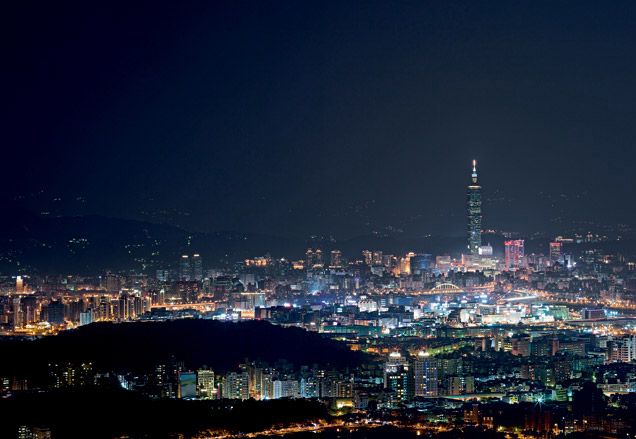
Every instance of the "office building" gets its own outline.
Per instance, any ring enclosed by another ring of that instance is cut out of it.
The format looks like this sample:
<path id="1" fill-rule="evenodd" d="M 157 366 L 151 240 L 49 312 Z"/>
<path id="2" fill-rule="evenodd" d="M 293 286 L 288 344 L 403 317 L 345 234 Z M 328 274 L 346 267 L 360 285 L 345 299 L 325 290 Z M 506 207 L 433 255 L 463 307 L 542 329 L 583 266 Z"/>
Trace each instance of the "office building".
<path id="1" fill-rule="evenodd" d="M 15 289 L 17 294 L 21 294 L 24 293 L 24 281 L 22 277 L 21 276 L 17 276 L 16 279 L 16 287 Z"/>
<path id="2" fill-rule="evenodd" d="M 505 271 L 515 271 L 525 267 L 524 240 L 518 239 L 520 240 L 507 240 L 504 242 L 505 250 Z"/>
<path id="3" fill-rule="evenodd" d="M 84 312 L 80 312 L 80 316 L 79 318 L 80 322 L 80 326 L 82 326 L 88 324 L 93 323 L 94 319 L 93 314 L 93 310 L 89 308 Z"/>
<path id="4" fill-rule="evenodd" d="M 436 359 L 429 356 L 425 352 L 420 352 L 412 364 L 412 368 L 414 388 L 414 397 L 436 396 L 438 393 L 438 386 L 437 363 Z"/>
<path id="5" fill-rule="evenodd" d="M 249 399 L 249 376 L 247 372 L 231 372 L 226 375 L 223 383 L 222 392 L 223 398 L 232 399 L 240 399 L 242 400 Z"/>
<path id="6" fill-rule="evenodd" d="M 192 280 L 192 268 L 190 259 L 188 255 L 182 255 L 180 260 L 179 267 L 179 281 L 188 281 Z"/>
<path id="7" fill-rule="evenodd" d="M 549 242 L 549 256 L 551 265 L 559 264 L 563 264 L 562 243 L 560 242 Z"/>
<path id="8" fill-rule="evenodd" d="M 197 394 L 197 375 L 193 372 L 187 372 L 179 372 L 179 391 L 178 398 L 183 399 L 191 399 L 196 398 Z"/>
<path id="9" fill-rule="evenodd" d="M 636 336 L 625 336 L 612 340 L 607 343 L 608 349 L 608 362 L 623 362 L 627 363 L 636 359 Z"/>
<path id="10" fill-rule="evenodd" d="M 197 372 L 197 394 L 199 398 L 204 399 L 211 399 L 216 396 L 215 381 L 215 376 L 213 371 L 208 369 L 199 369 Z"/>
<path id="11" fill-rule="evenodd" d="M 273 380 L 273 399 L 286 398 L 296 398 L 300 397 L 300 387 L 299 382 L 295 380 L 288 379 L 286 380 Z"/>
<path id="12" fill-rule="evenodd" d="M 396 401 L 406 401 L 409 397 L 409 370 L 408 361 L 402 357 L 399 353 L 395 352 L 390 354 L 389 358 L 384 366 L 384 388 L 393 392 L 395 397 Z"/>
<path id="13" fill-rule="evenodd" d="M 482 222 L 482 212 L 481 191 L 481 187 L 478 182 L 476 167 L 476 160 L 473 160 L 473 168 L 471 178 L 471 183 L 467 189 L 467 208 L 468 228 L 467 226 L 468 243 L 467 247 L 471 255 L 478 255 L 481 246 Z"/>
<path id="14" fill-rule="evenodd" d="M 192 257 L 192 270 L 193 280 L 197 281 L 201 281 L 203 278 L 203 268 L 202 259 L 200 255 L 195 253 Z"/>
<path id="15" fill-rule="evenodd" d="M 431 254 L 416 254 L 410 258 L 410 273 L 415 275 L 419 275 L 431 269 L 433 264 L 433 259 Z"/>
<path id="16" fill-rule="evenodd" d="M 330 260 L 330 266 L 335 268 L 343 266 L 342 265 L 342 260 L 341 251 L 339 250 L 333 250 L 331 251 Z"/>
<path id="17" fill-rule="evenodd" d="M 65 308 L 63 302 L 59 301 L 53 301 L 49 304 L 47 308 L 48 316 L 48 322 L 52 325 L 60 325 L 64 323 L 65 319 Z"/>

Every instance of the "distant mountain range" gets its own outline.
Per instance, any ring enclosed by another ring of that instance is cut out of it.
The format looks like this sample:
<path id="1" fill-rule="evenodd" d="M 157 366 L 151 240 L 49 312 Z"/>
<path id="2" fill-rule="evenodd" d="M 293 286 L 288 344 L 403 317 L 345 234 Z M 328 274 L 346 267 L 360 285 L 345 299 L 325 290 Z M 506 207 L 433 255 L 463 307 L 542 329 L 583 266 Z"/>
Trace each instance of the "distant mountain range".
<path id="1" fill-rule="evenodd" d="M 15 208 L 11 215 L 4 217 L 0 229 L 0 274 L 15 274 L 19 272 L 98 274 L 105 270 L 144 269 L 148 271 L 160 268 L 174 267 L 180 255 L 186 253 L 201 253 L 206 266 L 218 266 L 269 253 L 274 257 L 301 258 L 308 246 L 319 247 L 326 252 L 334 248 L 341 249 L 345 258 L 359 257 L 362 249 L 379 249 L 387 253 L 402 254 L 408 251 L 423 251 L 433 253 L 453 251 L 460 252 L 463 245 L 463 238 L 421 237 L 409 237 L 399 234 L 368 235 L 337 242 L 326 238 L 288 238 L 270 235 L 227 231 L 205 233 L 201 232 L 190 232 L 173 226 L 133 220 L 92 216 L 55 217 L 40 215 Z"/>
<path id="2" fill-rule="evenodd" d="M 286 254 L 295 245 L 289 240 L 278 237 L 234 232 L 192 233 L 173 226 L 130 220 L 96 216 L 66 217 L 51 217 L 37 215 L 24 211 L 3 219 L 0 231 L 0 272 L 13 275 L 20 270 L 32 270 L 43 273 L 100 273 L 107 270 L 167 268 L 175 264 L 181 253 L 199 253 L 206 259 L 206 265 L 233 261 L 270 252 L 277 255 Z"/>
<path id="3" fill-rule="evenodd" d="M 307 247 L 319 247 L 326 253 L 335 248 L 341 250 L 345 259 L 359 258 L 362 249 L 380 250 L 388 254 L 402 255 L 409 251 L 458 256 L 464 251 L 465 242 L 462 236 L 420 236 L 398 232 L 364 235 L 344 240 L 336 240 L 330 237 L 294 238 L 232 231 L 206 232 L 190 232 L 174 226 L 134 220 L 94 216 L 52 216 L 36 214 L 18 207 L 12 207 L 0 220 L 0 275 L 31 274 L 98 274 L 108 270 L 141 269 L 150 274 L 157 269 L 175 268 L 181 254 L 201 253 L 206 268 L 230 265 L 247 258 L 269 254 L 274 257 L 302 258 Z M 603 248 L 621 251 L 628 255 L 636 253 L 633 238 L 602 244 Z M 548 236 L 526 240 L 526 252 L 547 253 Z M 484 244 L 490 243 L 498 256 L 503 253 L 503 237 L 496 235 L 484 235 Z"/>

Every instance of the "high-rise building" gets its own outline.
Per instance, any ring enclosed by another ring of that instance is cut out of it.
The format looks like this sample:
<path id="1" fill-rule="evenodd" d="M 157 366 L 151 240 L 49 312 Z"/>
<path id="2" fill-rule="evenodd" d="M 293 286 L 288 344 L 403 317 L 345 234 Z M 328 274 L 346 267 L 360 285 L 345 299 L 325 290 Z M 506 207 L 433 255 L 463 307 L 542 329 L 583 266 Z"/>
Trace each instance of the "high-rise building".
<path id="1" fill-rule="evenodd" d="M 213 371 L 208 369 L 199 369 L 197 372 L 197 394 L 199 398 L 206 399 L 211 399 L 216 396 L 215 381 L 215 376 Z"/>
<path id="2" fill-rule="evenodd" d="M 117 292 L 119 291 L 121 284 L 119 276 L 118 277 L 115 273 L 107 272 L 104 279 L 105 285 L 107 291 L 112 293 Z"/>
<path id="3" fill-rule="evenodd" d="M 300 389 L 299 382 L 296 380 L 287 379 L 289 380 L 273 380 L 273 399 L 286 398 L 298 398 L 300 395 Z"/>
<path id="4" fill-rule="evenodd" d="M 608 362 L 624 362 L 626 363 L 636 359 L 636 336 L 623 336 L 623 337 L 612 340 L 608 343 Z"/>
<path id="5" fill-rule="evenodd" d="M 194 254 L 192 257 L 192 263 L 193 277 L 195 281 L 201 281 L 203 278 L 203 269 L 201 256 L 198 254 Z"/>
<path id="6" fill-rule="evenodd" d="M 314 253 L 313 249 L 309 248 L 310 249 L 307 249 L 305 257 L 306 267 L 309 268 L 313 267 L 315 261 L 314 257 Z"/>
<path id="7" fill-rule="evenodd" d="M 168 282 L 170 278 L 170 274 L 169 270 L 162 269 L 158 269 L 157 271 L 156 269 L 156 279 L 160 282 L 164 283 Z"/>
<path id="8" fill-rule="evenodd" d="M 93 310 L 89 308 L 84 312 L 80 312 L 80 326 L 88 324 L 93 323 L 94 319 Z"/>
<path id="9" fill-rule="evenodd" d="M 562 242 L 550 242 L 549 247 L 549 255 L 551 264 L 553 265 L 556 263 L 563 264 L 562 246 Z"/>
<path id="10" fill-rule="evenodd" d="M 17 276 L 16 279 L 16 293 L 18 294 L 22 294 L 24 291 L 24 282 L 22 276 Z"/>
<path id="11" fill-rule="evenodd" d="M 197 390 L 197 377 L 196 373 L 189 371 L 181 371 L 178 375 L 179 382 L 178 393 L 178 398 L 183 399 L 191 399 L 197 396 L 196 388 Z"/>
<path id="12" fill-rule="evenodd" d="M 474 376 L 459 375 L 461 376 L 452 376 L 448 377 L 447 391 L 449 395 L 458 395 L 469 394 L 474 393 Z"/>
<path id="13" fill-rule="evenodd" d="M 324 264 L 322 250 L 317 248 L 317 249 L 308 248 L 306 252 L 306 267 L 310 269 L 316 267 L 320 267 Z"/>
<path id="14" fill-rule="evenodd" d="M 438 392 L 437 360 L 431 357 L 424 352 L 420 352 L 417 357 L 413 362 L 412 370 L 413 374 L 414 392 L 414 396 L 418 397 L 433 396 L 437 396 Z"/>
<path id="15" fill-rule="evenodd" d="M 232 399 L 240 399 L 242 400 L 249 399 L 249 376 L 247 372 L 231 372 L 226 375 L 223 383 L 222 392 L 223 398 Z"/>
<path id="16" fill-rule="evenodd" d="M 416 254 L 410 258 L 410 274 L 418 275 L 428 270 L 430 270 L 433 264 L 432 255 L 430 254 Z"/>
<path id="17" fill-rule="evenodd" d="M 518 239 L 520 240 L 508 240 L 504 242 L 505 250 L 505 271 L 515 271 L 521 268 L 525 268 L 524 245 L 524 240 Z"/>
<path id="18" fill-rule="evenodd" d="M 260 400 L 265 400 L 274 398 L 273 387 L 273 377 L 271 371 L 263 368 L 253 368 L 252 378 L 250 384 L 250 391 L 254 398 Z"/>
<path id="19" fill-rule="evenodd" d="M 372 252 L 368 250 L 363 250 L 362 253 L 363 258 L 366 265 L 371 265 L 373 259 Z"/>
<path id="20" fill-rule="evenodd" d="M 59 301 L 53 301 L 49 304 L 47 309 L 48 313 L 48 322 L 53 325 L 59 325 L 64 323 L 65 319 L 65 307 L 63 303 Z"/>
<path id="21" fill-rule="evenodd" d="M 24 313 L 21 306 L 21 301 L 20 297 L 14 297 L 13 300 L 13 328 L 20 328 L 24 327 L 25 322 L 25 318 Z"/>
<path id="22" fill-rule="evenodd" d="M 189 257 L 188 255 L 182 255 L 180 260 L 179 271 L 179 280 L 184 281 L 190 281 L 192 278 L 192 269 Z"/>
<path id="23" fill-rule="evenodd" d="M 402 357 L 399 353 L 395 352 L 390 354 L 389 358 L 384 365 L 384 388 L 392 391 L 398 401 L 403 401 L 409 398 L 409 368 L 408 361 Z"/>
<path id="24" fill-rule="evenodd" d="M 481 245 L 482 221 L 481 187 L 478 182 L 476 167 L 476 160 L 473 160 L 473 166 L 471 178 L 471 183 L 467 189 L 467 209 L 468 225 L 467 229 L 468 235 L 468 249 L 471 255 L 478 255 Z"/>
<path id="25" fill-rule="evenodd" d="M 342 262 L 341 251 L 339 250 L 333 250 L 331 251 L 330 260 L 330 266 L 333 267 L 340 267 L 342 266 Z"/>

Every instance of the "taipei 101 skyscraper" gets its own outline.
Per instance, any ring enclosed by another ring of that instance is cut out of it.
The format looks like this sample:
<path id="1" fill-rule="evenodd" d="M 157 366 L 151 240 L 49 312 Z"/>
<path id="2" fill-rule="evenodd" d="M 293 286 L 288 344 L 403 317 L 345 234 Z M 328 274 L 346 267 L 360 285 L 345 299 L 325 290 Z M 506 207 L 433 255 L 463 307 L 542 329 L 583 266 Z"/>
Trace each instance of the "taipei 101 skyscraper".
<path id="1" fill-rule="evenodd" d="M 478 180 L 476 166 L 476 160 L 473 160 L 473 166 L 471 178 L 471 182 L 467 189 L 467 212 L 468 226 L 467 230 L 468 234 L 468 249 L 471 255 L 478 255 L 481 246 L 482 218 L 481 187 L 478 183 Z"/>

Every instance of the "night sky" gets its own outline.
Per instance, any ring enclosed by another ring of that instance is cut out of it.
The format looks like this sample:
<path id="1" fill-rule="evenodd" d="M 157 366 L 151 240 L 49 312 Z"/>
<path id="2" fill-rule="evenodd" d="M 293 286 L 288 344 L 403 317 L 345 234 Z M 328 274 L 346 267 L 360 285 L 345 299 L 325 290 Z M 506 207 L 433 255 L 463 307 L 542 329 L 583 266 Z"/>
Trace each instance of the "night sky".
<path id="1" fill-rule="evenodd" d="M 51 210 L 66 214 L 93 214 L 171 223 L 199 231 L 230 230 L 288 235 L 330 234 L 347 237 L 391 226 L 413 233 L 464 233 L 465 188 L 469 180 L 471 159 L 477 158 L 484 191 L 484 224 L 488 227 L 522 231 L 547 230 L 556 233 L 582 221 L 635 224 L 636 142 L 636 7 L 635 1 L 415 2 L 219 2 L 51 2 L 19 1 L 1 6 L 1 27 L 3 99 L 1 197 L 5 200 L 15 199 L 35 212 Z"/>

